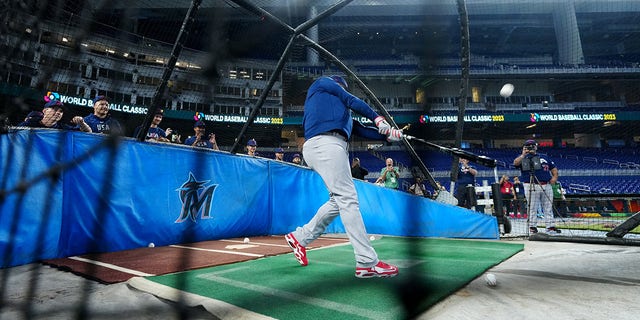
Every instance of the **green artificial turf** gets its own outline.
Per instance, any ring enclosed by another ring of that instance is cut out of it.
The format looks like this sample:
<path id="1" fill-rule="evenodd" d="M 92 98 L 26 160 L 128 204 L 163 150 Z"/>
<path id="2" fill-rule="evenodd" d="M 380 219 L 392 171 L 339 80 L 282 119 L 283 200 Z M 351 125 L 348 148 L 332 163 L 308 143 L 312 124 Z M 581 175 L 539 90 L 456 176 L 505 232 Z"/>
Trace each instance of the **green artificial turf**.
<path id="1" fill-rule="evenodd" d="M 261 314 L 280 319 L 400 319 L 422 312 L 440 300 L 461 288 L 488 269 L 522 250 L 525 245 L 492 241 L 384 237 L 372 243 L 382 261 L 400 266 L 400 274 L 392 278 L 359 279 L 354 277 L 355 266 L 353 250 L 350 245 L 308 251 L 309 264 L 306 268 L 299 265 L 291 253 L 283 255 L 233 264 L 146 278 L 154 282 L 195 294 L 226 302 Z"/>

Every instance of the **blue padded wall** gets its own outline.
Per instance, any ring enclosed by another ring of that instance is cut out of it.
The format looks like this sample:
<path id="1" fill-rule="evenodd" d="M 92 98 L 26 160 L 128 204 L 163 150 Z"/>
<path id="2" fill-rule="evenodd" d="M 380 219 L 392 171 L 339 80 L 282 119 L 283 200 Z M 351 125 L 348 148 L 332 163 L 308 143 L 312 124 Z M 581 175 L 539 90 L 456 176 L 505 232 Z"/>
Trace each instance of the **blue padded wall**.
<path id="1" fill-rule="evenodd" d="M 231 154 L 227 152 L 197 149 L 180 145 L 139 142 L 125 137 L 112 144 L 104 135 L 46 130 L 22 130 L 0 136 L 1 189 L 8 192 L 0 200 L 0 240 L 1 268 L 41 260 L 97 252 L 110 252 L 142 247 L 153 241 L 157 246 L 226 238 L 287 233 L 308 221 L 329 195 L 320 177 L 310 169 L 272 160 Z M 366 182 L 356 181 L 362 215 L 369 233 L 410 236 L 498 239 L 499 231 L 494 217 L 439 203 L 398 191 L 385 189 Z M 326 232 L 345 232 L 340 220 L 336 219 Z M 60 175 L 48 176 L 46 171 L 68 164 Z M 27 188 L 19 183 L 32 179 Z"/>

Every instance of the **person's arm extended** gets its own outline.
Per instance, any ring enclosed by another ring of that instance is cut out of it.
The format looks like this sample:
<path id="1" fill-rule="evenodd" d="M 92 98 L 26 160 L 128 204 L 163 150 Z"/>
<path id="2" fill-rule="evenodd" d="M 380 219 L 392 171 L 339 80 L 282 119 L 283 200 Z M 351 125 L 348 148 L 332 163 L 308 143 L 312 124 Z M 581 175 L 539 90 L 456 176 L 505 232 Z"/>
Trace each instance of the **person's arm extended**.
<path id="1" fill-rule="evenodd" d="M 85 122 L 83 118 L 79 116 L 75 116 L 72 120 L 71 122 L 75 124 L 80 130 L 80 131 L 87 132 L 92 132 L 92 130 L 89 125 Z"/>
<path id="2" fill-rule="evenodd" d="M 372 127 L 366 126 L 358 121 L 353 120 L 353 128 L 352 133 L 361 137 L 372 140 L 378 140 L 385 141 L 388 137 L 379 133 L 377 127 Z"/>

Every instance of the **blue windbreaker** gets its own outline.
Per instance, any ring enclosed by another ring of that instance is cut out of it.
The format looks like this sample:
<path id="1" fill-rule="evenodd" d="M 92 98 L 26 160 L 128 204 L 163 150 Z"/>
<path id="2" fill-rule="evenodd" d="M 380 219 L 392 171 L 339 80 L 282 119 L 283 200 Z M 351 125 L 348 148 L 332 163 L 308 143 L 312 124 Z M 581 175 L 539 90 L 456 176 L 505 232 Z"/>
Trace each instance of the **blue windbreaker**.
<path id="1" fill-rule="evenodd" d="M 341 130 L 347 137 L 351 137 L 353 126 L 353 121 L 351 117 L 351 110 L 352 110 L 373 121 L 378 115 L 365 102 L 348 92 L 332 79 L 329 77 L 322 77 L 318 79 L 309 87 L 305 103 L 303 123 L 305 139 L 309 139 L 322 133 L 334 130 Z M 382 139 L 387 138 L 379 134 L 377 139 Z"/>

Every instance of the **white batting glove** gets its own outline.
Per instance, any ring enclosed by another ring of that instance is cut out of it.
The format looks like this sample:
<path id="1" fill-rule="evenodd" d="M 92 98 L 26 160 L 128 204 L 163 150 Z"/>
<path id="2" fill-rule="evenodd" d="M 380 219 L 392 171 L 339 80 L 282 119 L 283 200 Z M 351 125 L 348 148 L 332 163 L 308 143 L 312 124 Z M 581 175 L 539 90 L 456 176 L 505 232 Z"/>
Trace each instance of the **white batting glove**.
<path id="1" fill-rule="evenodd" d="M 374 119 L 374 122 L 377 128 L 378 128 L 378 132 L 383 135 L 388 135 L 389 131 L 391 130 L 391 126 L 389 124 L 385 119 L 383 116 L 379 116 Z"/>
<path id="2" fill-rule="evenodd" d="M 401 129 L 390 129 L 390 130 L 387 136 L 387 141 L 392 142 L 402 141 L 403 133 Z"/>

